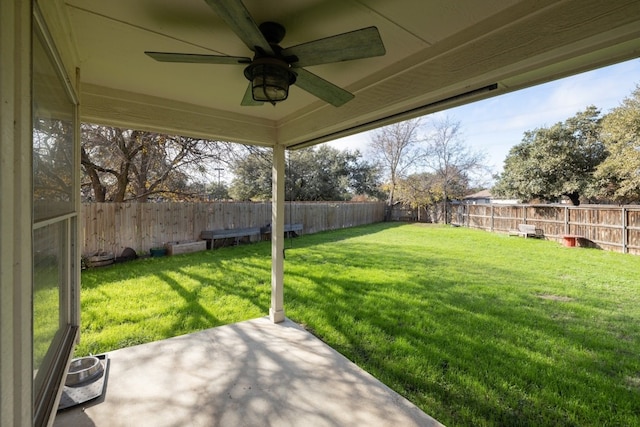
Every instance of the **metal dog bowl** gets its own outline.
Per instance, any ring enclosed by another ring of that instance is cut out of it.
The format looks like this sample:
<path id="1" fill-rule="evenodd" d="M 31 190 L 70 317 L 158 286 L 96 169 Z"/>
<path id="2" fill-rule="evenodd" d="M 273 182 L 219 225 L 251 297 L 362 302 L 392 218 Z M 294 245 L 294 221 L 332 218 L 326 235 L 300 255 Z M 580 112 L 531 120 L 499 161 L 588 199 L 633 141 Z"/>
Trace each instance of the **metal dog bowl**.
<path id="1" fill-rule="evenodd" d="M 73 360 L 70 365 L 66 378 L 65 385 L 70 386 L 75 386 L 97 378 L 102 372 L 104 368 L 101 362 L 97 357 L 90 356 Z"/>

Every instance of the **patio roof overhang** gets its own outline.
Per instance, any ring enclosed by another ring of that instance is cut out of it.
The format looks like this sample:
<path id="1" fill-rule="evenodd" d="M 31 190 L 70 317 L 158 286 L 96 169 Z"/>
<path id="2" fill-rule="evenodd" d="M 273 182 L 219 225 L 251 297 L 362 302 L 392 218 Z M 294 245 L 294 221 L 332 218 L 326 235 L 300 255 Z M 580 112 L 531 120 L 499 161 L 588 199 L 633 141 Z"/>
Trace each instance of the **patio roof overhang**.
<path id="1" fill-rule="evenodd" d="M 288 31 L 281 45 L 286 47 L 368 26 L 377 26 L 386 49 L 385 56 L 307 67 L 309 71 L 355 94 L 354 100 L 335 108 L 293 85 L 288 99 L 276 105 L 247 107 L 239 105 L 247 85 L 242 65 L 177 64 L 156 62 L 142 53 L 147 50 L 241 56 L 253 55 L 226 23 L 202 0 L 135 0 L 58 0 L 40 7 L 57 10 L 47 15 L 60 17 L 60 25 L 53 30 L 70 45 L 65 54 L 76 56 L 70 63 L 80 63 L 82 118 L 86 121 L 265 146 L 304 147 L 394 122 L 519 89 L 640 56 L 640 9 L 636 0 L 463 0 L 452 2 L 357 0 L 290 0 L 274 2 L 247 0 L 243 2 L 257 23 L 276 20 Z"/>
<path id="2" fill-rule="evenodd" d="M 208 4 L 216 0 L 111 0 L 57 0 L 40 4 L 69 75 L 76 74 L 69 64 L 79 67 L 80 114 L 83 121 L 159 132 L 274 147 L 273 183 L 272 296 L 270 316 L 274 322 L 283 321 L 283 263 L 284 195 L 285 150 L 305 147 L 441 110 L 640 56 L 640 10 L 637 0 L 465 0 L 446 2 L 363 0 L 285 0 L 273 2 L 243 0 L 244 6 L 255 22 L 275 21 L 288 31 L 280 45 L 284 48 L 370 26 L 378 27 L 386 52 L 383 56 L 305 67 L 310 72 L 354 94 L 355 98 L 337 108 L 292 85 L 288 99 L 276 105 L 242 106 L 241 101 L 248 84 L 241 64 L 159 63 L 143 53 L 147 51 L 253 57 L 253 52 Z"/>
<path id="3" fill-rule="evenodd" d="M 252 53 L 203 0 L 13 0 L 0 2 L 1 93 L 0 180 L 3 201 L 0 205 L 2 287 L 0 347 L 0 381 L 2 421 L 19 425 L 33 425 L 33 313 L 32 118 L 31 112 L 32 60 L 32 6 L 38 6 L 52 40 L 46 42 L 60 52 L 55 59 L 79 100 L 81 120 L 125 127 L 266 146 L 274 149 L 273 255 L 271 320 L 282 320 L 283 243 L 278 230 L 284 230 L 284 150 L 312 145 L 391 123 L 640 56 L 640 8 L 637 0 L 460 0 L 456 1 L 386 0 L 243 0 L 256 22 L 277 21 L 289 31 L 282 44 L 286 47 L 368 26 L 377 26 L 387 51 L 385 56 L 309 67 L 309 71 L 353 93 L 355 98 L 338 109 L 293 86 L 288 100 L 276 106 L 243 107 L 239 104 L 247 84 L 240 67 L 193 64 L 159 64 L 143 54 L 147 50 L 246 56 Z M 75 232 L 66 234 L 70 247 L 79 238 Z M 77 328 L 77 311 L 65 325 Z M 63 348 L 58 360 L 70 357 L 70 347 Z M 64 284 L 77 287 L 78 281 L 67 278 Z M 52 373 L 50 390 L 57 387 Z M 58 363 L 55 373 L 63 373 Z M 78 179 L 73 186 L 79 191 Z"/>

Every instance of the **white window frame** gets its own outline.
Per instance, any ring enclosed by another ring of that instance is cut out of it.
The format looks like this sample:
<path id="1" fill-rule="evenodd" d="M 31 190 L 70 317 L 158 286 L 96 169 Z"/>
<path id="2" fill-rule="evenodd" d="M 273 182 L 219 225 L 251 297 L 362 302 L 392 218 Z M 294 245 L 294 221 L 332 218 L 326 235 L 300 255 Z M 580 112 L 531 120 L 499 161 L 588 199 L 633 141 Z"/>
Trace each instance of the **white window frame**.
<path id="1" fill-rule="evenodd" d="M 34 3 L 33 14 L 33 28 L 32 33 L 33 43 L 40 41 L 47 52 L 52 65 L 56 69 L 60 83 L 64 88 L 73 110 L 73 122 L 74 134 L 72 151 L 74 160 L 74 179 L 72 184 L 73 204 L 72 212 L 33 222 L 33 231 L 52 225 L 61 225 L 63 230 L 63 247 L 64 253 L 60 256 L 67 261 L 63 268 L 63 282 L 59 284 L 60 294 L 64 296 L 59 302 L 60 311 L 64 316 L 58 337 L 47 356 L 45 377 L 39 390 L 33 389 L 33 425 L 48 425 L 52 423 L 57 409 L 69 363 L 79 336 L 80 312 L 79 296 L 80 284 L 80 259 L 78 242 L 79 236 L 78 214 L 80 209 L 79 196 L 79 180 L 80 126 L 78 97 L 68 75 L 38 6 Z M 33 245 L 33 254 L 38 249 Z M 32 318 L 35 312 L 32 305 Z M 32 328 L 32 343 L 34 337 Z"/>

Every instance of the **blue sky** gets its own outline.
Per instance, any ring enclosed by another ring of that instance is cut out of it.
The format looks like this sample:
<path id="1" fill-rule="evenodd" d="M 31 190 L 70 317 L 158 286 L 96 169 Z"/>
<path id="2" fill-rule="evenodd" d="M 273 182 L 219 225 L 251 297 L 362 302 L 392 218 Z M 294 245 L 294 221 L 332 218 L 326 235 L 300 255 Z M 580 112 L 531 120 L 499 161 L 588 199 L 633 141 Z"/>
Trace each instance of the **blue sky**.
<path id="1" fill-rule="evenodd" d="M 475 150 L 481 150 L 487 154 L 487 165 L 495 172 L 500 172 L 505 158 L 512 146 L 521 142 L 525 131 L 548 126 L 567 119 L 590 105 L 594 105 L 606 113 L 619 105 L 624 98 L 629 96 L 640 82 L 640 58 L 523 90 L 499 96 L 437 113 L 435 115 L 446 115 L 461 123 L 464 141 Z M 340 149 L 359 149 L 364 152 L 371 138 L 369 133 L 366 132 L 330 142 L 330 145 Z"/>

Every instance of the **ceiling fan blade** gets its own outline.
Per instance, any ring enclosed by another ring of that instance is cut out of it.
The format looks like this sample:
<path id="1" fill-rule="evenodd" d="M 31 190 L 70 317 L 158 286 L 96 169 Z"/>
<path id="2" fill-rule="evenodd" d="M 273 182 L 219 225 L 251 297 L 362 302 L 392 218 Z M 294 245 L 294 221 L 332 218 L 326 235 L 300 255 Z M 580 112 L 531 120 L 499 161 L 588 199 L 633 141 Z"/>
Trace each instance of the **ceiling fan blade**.
<path id="1" fill-rule="evenodd" d="M 252 86 L 250 82 L 249 84 L 242 99 L 241 104 L 243 106 L 259 106 L 264 104 L 263 102 L 257 101 L 254 100 L 252 94 Z"/>
<path id="2" fill-rule="evenodd" d="M 302 67 L 371 57 L 384 55 L 386 51 L 378 30 L 373 26 L 350 32 L 344 33 L 286 48 L 282 51 L 282 55 L 286 57 L 293 56 L 297 57 L 298 61 L 291 64 L 295 67 Z"/>
<path id="3" fill-rule="evenodd" d="M 261 49 L 266 53 L 270 55 L 274 55 L 273 50 L 244 5 L 241 0 L 205 0 L 210 7 L 220 18 L 224 20 L 244 43 L 248 46 L 250 50 L 255 51 L 257 47 Z"/>
<path id="4" fill-rule="evenodd" d="M 196 54 L 145 51 L 144 53 L 157 61 L 162 62 L 191 63 L 216 64 L 229 64 L 233 65 L 238 64 L 247 64 L 251 63 L 251 58 L 245 57 L 238 57 L 218 55 Z"/>
<path id="5" fill-rule="evenodd" d="M 298 75 L 295 84 L 304 90 L 334 106 L 338 107 L 344 104 L 354 98 L 354 95 L 347 91 L 331 83 L 312 73 L 301 68 L 295 68 L 294 73 Z"/>

